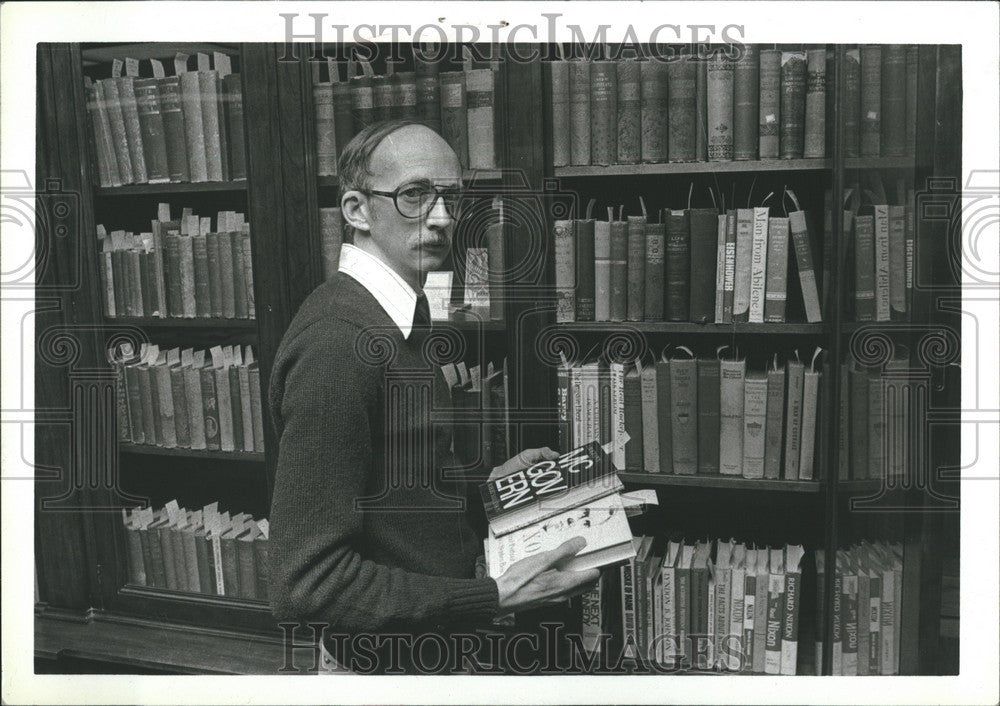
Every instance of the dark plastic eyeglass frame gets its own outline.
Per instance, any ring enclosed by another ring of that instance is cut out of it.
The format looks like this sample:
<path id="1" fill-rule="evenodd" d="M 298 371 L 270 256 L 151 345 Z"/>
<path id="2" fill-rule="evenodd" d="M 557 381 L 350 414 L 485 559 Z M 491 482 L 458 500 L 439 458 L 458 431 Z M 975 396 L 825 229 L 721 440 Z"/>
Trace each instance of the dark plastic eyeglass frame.
<path id="1" fill-rule="evenodd" d="M 439 187 L 432 184 L 415 184 L 411 182 L 400 186 L 393 191 L 367 189 L 363 193 L 391 198 L 398 213 L 403 217 L 409 219 L 416 219 L 424 217 L 431 212 L 439 199 L 444 199 L 446 209 L 452 219 L 458 219 L 461 210 L 460 202 L 465 193 L 462 189 L 451 186 L 445 186 Z M 403 190 L 417 186 L 426 186 L 433 190 L 436 195 L 427 209 L 416 215 L 409 215 L 403 212 L 398 202 L 399 193 Z M 449 206 L 447 195 L 452 195 L 454 199 L 453 204 Z"/>

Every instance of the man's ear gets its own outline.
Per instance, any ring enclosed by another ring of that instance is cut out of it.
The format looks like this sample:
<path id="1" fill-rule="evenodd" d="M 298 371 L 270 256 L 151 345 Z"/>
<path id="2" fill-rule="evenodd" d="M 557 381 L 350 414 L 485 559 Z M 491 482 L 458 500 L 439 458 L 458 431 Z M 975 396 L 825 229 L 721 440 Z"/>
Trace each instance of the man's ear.
<path id="1" fill-rule="evenodd" d="M 371 220 L 367 198 L 365 194 L 360 191 L 353 190 L 344 193 L 341 200 L 342 217 L 345 223 L 353 228 L 357 231 L 363 231 L 367 233 L 371 227 Z"/>

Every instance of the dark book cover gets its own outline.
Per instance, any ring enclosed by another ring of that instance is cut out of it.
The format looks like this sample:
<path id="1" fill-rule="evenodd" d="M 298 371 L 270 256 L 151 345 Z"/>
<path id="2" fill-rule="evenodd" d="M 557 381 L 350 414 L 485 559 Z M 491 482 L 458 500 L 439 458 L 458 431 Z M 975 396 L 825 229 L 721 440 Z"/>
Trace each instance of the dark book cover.
<path id="1" fill-rule="evenodd" d="M 235 318 L 235 299 L 233 246 L 232 242 L 233 234 L 228 232 L 219 232 L 217 236 L 218 240 L 218 259 L 221 283 L 220 282 L 222 318 Z"/>
<path id="2" fill-rule="evenodd" d="M 210 317 L 221 318 L 223 313 L 222 302 L 222 276 L 220 266 L 220 244 L 219 233 L 209 231 L 206 235 L 206 247 L 209 293 Z"/>
<path id="3" fill-rule="evenodd" d="M 234 311 L 236 318 L 245 319 L 248 315 L 248 303 L 243 251 L 243 240 L 239 233 L 232 233 L 231 238 L 231 243 L 233 270 Z"/>
<path id="4" fill-rule="evenodd" d="M 468 121 L 467 114 L 466 83 L 465 74 L 462 70 L 440 73 L 441 116 L 442 126 L 442 135 L 459 157 L 460 162 L 463 167 L 469 167 Z"/>
<path id="5" fill-rule="evenodd" d="M 781 84 L 779 142 L 780 146 L 780 158 L 785 159 L 803 158 L 804 148 L 806 77 L 807 70 L 806 56 L 804 52 L 781 52 L 780 86 Z"/>
<path id="6" fill-rule="evenodd" d="M 133 523 L 126 519 L 124 524 L 127 552 L 127 573 L 129 583 L 134 585 L 145 586 L 147 582 L 141 542 L 138 529 Z"/>
<path id="7" fill-rule="evenodd" d="M 352 90 L 350 84 L 346 82 L 333 83 L 334 137 L 336 152 L 338 158 L 355 134 L 353 118 Z"/>
<path id="8" fill-rule="evenodd" d="M 179 235 L 175 233 L 167 233 L 163 238 L 165 254 L 164 261 L 164 273 L 167 297 L 167 308 L 170 316 L 177 317 L 181 316 L 183 312 L 183 303 L 181 289 L 181 271 Z"/>
<path id="9" fill-rule="evenodd" d="M 591 98 L 591 62 L 585 59 L 570 62 L 569 86 L 570 98 L 569 112 L 570 116 L 570 156 L 572 165 L 586 166 L 591 164 L 591 129 L 592 121 Z"/>
<path id="10" fill-rule="evenodd" d="M 370 77 L 362 75 L 351 77 L 349 82 L 351 93 L 352 123 L 353 133 L 357 134 L 374 121 L 373 94 L 372 81 Z"/>
<path id="11" fill-rule="evenodd" d="M 812 49 L 807 52 L 807 68 L 805 92 L 805 116 L 803 157 L 808 158 L 823 158 L 826 154 L 826 102 L 827 98 L 826 81 L 827 54 L 825 49 Z"/>
<path id="12" fill-rule="evenodd" d="M 185 121 L 181 106 L 179 77 L 175 76 L 156 79 L 161 113 L 163 122 L 166 147 L 166 154 L 169 178 L 171 182 L 186 182 L 191 180 L 187 155 Z"/>
<path id="13" fill-rule="evenodd" d="M 252 542 L 254 553 L 254 564 L 256 584 L 256 598 L 259 600 L 268 600 L 269 596 L 268 585 L 269 587 L 269 540 L 263 536 L 259 536 Z"/>
<path id="14" fill-rule="evenodd" d="M 594 241 L 595 219 L 577 219 L 573 225 L 576 233 L 575 242 L 576 287 L 576 321 L 594 321 L 595 315 L 595 258 Z"/>
<path id="15" fill-rule="evenodd" d="M 193 242 L 190 235 L 183 235 L 178 238 L 178 245 L 180 272 L 180 286 L 182 305 L 182 315 L 186 318 L 196 318 L 196 313 Z"/>
<path id="16" fill-rule="evenodd" d="M 641 158 L 641 140 L 642 104 L 640 82 L 640 63 L 634 60 L 623 60 L 616 63 L 617 75 L 617 162 L 623 164 L 637 164 Z"/>
<path id="17" fill-rule="evenodd" d="M 905 101 L 905 154 L 912 157 L 915 153 L 917 113 L 918 107 L 918 71 L 919 49 L 917 45 L 906 45 L 905 74 L 906 78 Z"/>
<path id="18" fill-rule="evenodd" d="M 178 532 L 179 542 L 183 549 L 184 563 L 186 582 L 182 589 L 195 593 L 200 592 L 201 588 L 195 536 L 196 527 L 190 524 Z"/>
<path id="19" fill-rule="evenodd" d="M 152 551 L 151 546 L 148 527 L 143 527 L 140 523 L 136 530 L 140 544 L 141 558 L 144 570 L 146 586 L 158 586 L 155 582 Z"/>
<path id="20" fill-rule="evenodd" d="M 684 56 L 668 64 L 668 154 L 670 162 L 696 161 L 696 99 L 697 95 L 696 82 L 697 63 L 691 56 Z"/>
<path id="21" fill-rule="evenodd" d="M 255 452 L 264 453 L 264 425 L 263 421 L 262 410 L 259 367 L 255 363 L 249 366 L 251 403 L 252 419 L 254 431 L 254 448 Z"/>
<path id="22" fill-rule="evenodd" d="M 758 127 L 759 149 L 760 160 L 775 159 L 779 158 L 779 131 L 781 96 L 781 64 L 782 54 L 780 50 L 769 49 L 760 51 L 759 60 L 759 123 Z"/>
<path id="23" fill-rule="evenodd" d="M 610 298 L 609 317 L 611 321 L 625 321 L 627 316 L 628 288 L 628 256 L 629 250 L 628 221 L 610 221 Z"/>
<path id="24" fill-rule="evenodd" d="M 227 138 L 227 155 L 229 179 L 234 180 L 245 179 L 247 175 L 246 168 L 245 128 L 243 113 L 242 91 L 240 74 L 229 74 L 222 79 L 222 93 L 225 103 L 224 115 Z"/>
<path id="25" fill-rule="evenodd" d="M 419 116 L 418 111 L 417 79 L 415 71 L 402 71 L 394 74 L 392 82 L 393 86 L 393 108 L 401 119 L 417 120 Z"/>
<path id="26" fill-rule="evenodd" d="M 906 136 L 907 131 L 906 122 L 907 113 L 906 100 L 907 74 L 906 68 L 907 58 L 907 50 L 905 45 L 897 44 L 890 44 L 882 46 L 881 109 L 882 113 L 881 156 L 903 156 L 906 152 L 907 143 Z"/>
<path id="27" fill-rule="evenodd" d="M 734 156 L 734 65 L 724 50 L 717 50 L 705 58 L 707 105 L 707 159 L 711 161 L 732 161 Z"/>
<path id="28" fill-rule="evenodd" d="M 115 307 L 115 316 L 119 317 L 126 316 L 128 311 L 126 294 L 127 284 L 127 269 L 125 263 L 125 251 L 121 250 L 115 250 L 110 253 L 111 257 L 113 291 Z"/>
<path id="29" fill-rule="evenodd" d="M 225 92 L 225 88 L 221 78 L 216 71 L 214 77 L 216 93 L 218 129 L 220 148 L 221 178 L 223 182 L 232 179 L 230 172 L 229 145 L 229 132 L 227 122 L 226 106 L 227 100 Z"/>
<path id="30" fill-rule="evenodd" d="M 641 381 L 639 371 L 633 367 L 625 373 L 623 386 L 624 396 L 624 412 L 625 430 L 630 438 L 625 447 L 625 461 L 626 469 L 631 472 L 644 472 L 642 403 L 641 394 Z"/>
<path id="31" fill-rule="evenodd" d="M 196 315 L 200 318 L 206 318 L 211 316 L 211 304 L 207 241 L 205 234 L 196 236 L 191 236 L 193 253 L 195 296 Z"/>
<path id="32" fill-rule="evenodd" d="M 170 180 L 170 174 L 168 165 L 166 136 L 163 118 L 160 110 L 157 78 L 134 79 L 134 93 L 142 139 L 142 146 L 147 179 L 148 183 L 162 183 Z"/>
<path id="33" fill-rule="evenodd" d="M 199 371 L 201 378 L 201 389 L 206 448 L 210 450 L 220 450 L 220 435 L 218 401 L 216 393 L 215 370 L 210 367 L 205 367 Z"/>
<path id="34" fill-rule="evenodd" d="M 384 75 L 377 75 L 372 77 L 372 96 L 373 118 L 374 122 L 378 122 L 391 119 L 393 118 L 392 109 L 392 88 L 391 77 Z"/>
<path id="35" fill-rule="evenodd" d="M 666 236 L 666 226 L 662 223 L 647 223 L 645 225 L 645 275 L 643 321 L 663 321 L 664 317 L 665 240 Z"/>
<path id="36" fill-rule="evenodd" d="M 441 120 L 441 107 L 439 67 L 437 62 L 427 61 L 417 53 L 415 57 L 415 64 L 417 99 L 417 114 L 420 121 L 427 126 L 439 133 L 442 129 Z"/>
<path id="37" fill-rule="evenodd" d="M 157 435 L 161 445 L 171 449 L 177 447 L 176 424 L 173 397 L 169 368 L 165 361 L 150 367 L 152 378 L 152 389 L 156 392 L 153 396 L 156 403 L 154 410 L 154 418 L 158 431 Z M 160 357 L 161 361 L 165 356 L 161 350 Z"/>
<path id="38" fill-rule="evenodd" d="M 576 243 L 574 235 L 575 221 L 570 219 L 554 221 L 553 243 L 554 255 L 554 272 L 556 296 L 556 322 L 571 322 L 576 320 Z"/>
<path id="39" fill-rule="evenodd" d="M 133 176 L 136 183 L 144 183 L 148 182 L 141 128 L 134 90 L 133 77 L 127 76 L 114 79 L 118 89 L 126 135 L 128 139 L 128 156 L 132 166 Z"/>
<path id="40" fill-rule="evenodd" d="M 641 158 L 643 162 L 653 163 L 666 161 L 668 157 L 668 65 L 662 61 L 650 60 L 639 63 L 641 88 L 640 134 L 641 138 Z"/>
<path id="41" fill-rule="evenodd" d="M 137 253 L 140 277 L 140 286 L 142 306 L 140 316 L 149 317 L 153 315 L 152 288 L 154 285 L 151 279 L 152 261 L 152 252 L 141 251 Z"/>
<path id="42" fill-rule="evenodd" d="M 239 578 L 239 597 L 243 599 L 254 600 L 258 599 L 257 592 L 257 570 L 255 564 L 254 544 L 256 543 L 252 534 L 245 534 L 235 542 L 236 546 Z"/>
<path id="43" fill-rule="evenodd" d="M 759 91 L 759 48 L 755 45 L 743 45 L 741 56 L 734 62 L 733 91 L 733 126 L 734 160 L 756 160 L 758 153 Z"/>
<path id="44" fill-rule="evenodd" d="M 238 553 L 238 546 L 241 542 L 237 538 L 248 530 L 239 531 L 231 530 L 222 536 L 221 543 L 224 595 L 228 597 L 241 597 L 239 558 Z"/>
<path id="45" fill-rule="evenodd" d="M 688 210 L 669 210 L 667 214 L 666 233 L 666 308 L 665 312 L 667 321 L 687 321 L 690 309 L 689 302 L 691 278 L 690 265 L 690 250 L 691 246 L 690 217 Z M 714 276 L 705 280 L 714 287 Z"/>
<path id="46" fill-rule="evenodd" d="M 698 404 L 698 474 L 718 474 L 720 459 L 720 373 L 718 360 L 714 357 L 698 357 L 697 363 L 698 382 L 697 386 Z"/>
<path id="47" fill-rule="evenodd" d="M 860 131 L 861 77 L 860 54 L 858 48 L 846 49 L 845 55 L 843 89 L 842 87 L 844 120 L 844 154 L 848 157 L 860 157 Z"/>
<path id="48" fill-rule="evenodd" d="M 877 157 L 881 155 L 882 61 L 882 47 L 878 45 L 861 45 L 860 50 L 860 111 L 859 115 L 860 135 L 860 157 Z"/>
<path id="49" fill-rule="evenodd" d="M 548 75 L 551 92 L 551 105 L 549 126 L 552 137 L 552 155 L 553 167 L 566 166 L 570 164 L 570 62 L 563 60 L 552 60 L 543 64 Z"/>
<path id="50" fill-rule="evenodd" d="M 630 321 L 642 321 L 644 317 L 645 291 L 645 273 L 646 241 L 645 234 L 646 216 L 629 216 L 627 222 L 627 307 L 626 318 Z"/>
<path id="51" fill-rule="evenodd" d="M 698 412 L 697 405 L 698 397 L 696 360 L 692 358 L 671 358 L 670 363 L 671 392 L 670 396 L 673 457 L 674 474 L 685 475 L 695 475 L 698 467 Z"/>
<path id="52" fill-rule="evenodd" d="M 244 449 L 242 416 L 242 406 L 241 387 L 239 377 L 239 369 L 235 366 L 230 366 L 227 370 L 229 381 L 231 419 L 232 419 L 233 440 L 234 450 L 240 451 Z"/>
<path id="53" fill-rule="evenodd" d="M 130 316 L 142 317 L 145 313 L 142 284 L 141 253 L 135 249 L 126 251 L 125 261 L 128 276 L 127 301 L 127 310 Z"/>
<path id="54" fill-rule="evenodd" d="M 191 448 L 191 439 L 186 399 L 185 374 L 183 369 L 178 364 L 168 368 L 171 390 L 174 415 L 174 421 L 176 440 L 176 446 L 183 448 Z"/>
<path id="55" fill-rule="evenodd" d="M 689 320 L 696 323 L 705 323 L 712 322 L 715 316 L 716 272 L 718 257 L 719 215 L 716 209 L 710 208 L 690 209 L 690 261 L 689 270 L 693 275 L 690 280 Z"/>
<path id="56" fill-rule="evenodd" d="M 313 97 L 316 167 L 318 176 L 337 175 L 337 152 L 335 140 L 334 106 L 333 85 L 329 83 L 317 83 L 312 86 Z"/>
<path id="57" fill-rule="evenodd" d="M 171 590 L 182 590 L 182 586 L 177 572 L 178 560 L 175 554 L 176 548 L 176 544 L 173 537 L 176 531 L 176 525 L 165 525 L 158 528 L 158 539 L 161 550 L 165 575 L 166 587 Z"/>
<path id="58" fill-rule="evenodd" d="M 822 316 L 818 293 L 817 279 L 812 252 L 812 246 L 804 212 L 799 210 L 789 214 L 789 219 L 792 243 L 795 252 L 799 275 L 799 279 L 808 322 L 822 322 Z"/>
<path id="59" fill-rule="evenodd" d="M 565 365 L 559 365 L 556 372 L 556 397 L 558 420 L 558 441 L 560 450 L 571 448 L 571 428 L 570 411 L 571 407 L 570 394 L 570 374 L 569 367 Z"/>
<path id="60" fill-rule="evenodd" d="M 132 443 L 141 444 L 146 443 L 140 387 L 140 374 L 137 364 L 124 365 L 125 386 L 128 399 L 130 438 Z"/>
<path id="61" fill-rule="evenodd" d="M 708 75 L 709 53 L 705 48 L 699 50 L 697 54 L 693 59 L 695 63 L 695 120 L 696 124 L 695 141 L 695 152 L 697 161 L 707 161 L 708 157 Z"/>
<path id="62" fill-rule="evenodd" d="M 670 364 L 668 360 L 660 360 L 655 363 L 656 371 L 657 423 L 657 432 L 659 451 L 659 468 L 661 473 L 670 474 L 674 473 L 673 464 L 672 435 L 671 426 L 671 391 Z"/>
<path id="63" fill-rule="evenodd" d="M 147 572 L 147 577 L 152 577 L 149 585 L 159 588 L 167 588 L 166 569 L 166 562 L 159 534 L 167 522 L 166 517 L 159 517 L 150 524 L 142 532 L 146 537 L 146 546 L 149 552 L 150 566 Z"/>
<path id="64" fill-rule="evenodd" d="M 153 445 L 159 445 L 159 435 L 156 428 L 158 416 L 154 398 L 155 386 L 149 366 L 144 364 L 134 367 L 138 382 L 139 398 L 142 417 L 143 443 Z"/>
<path id="65" fill-rule="evenodd" d="M 216 594 L 216 586 L 213 549 L 204 527 L 200 527 L 194 533 L 196 556 L 198 570 L 199 592 L 210 595 Z"/>

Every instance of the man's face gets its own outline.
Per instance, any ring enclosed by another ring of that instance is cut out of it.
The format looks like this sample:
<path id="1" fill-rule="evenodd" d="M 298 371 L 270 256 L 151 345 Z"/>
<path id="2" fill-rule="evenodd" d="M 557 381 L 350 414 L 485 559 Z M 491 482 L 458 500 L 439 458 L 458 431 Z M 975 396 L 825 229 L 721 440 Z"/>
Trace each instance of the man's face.
<path id="1" fill-rule="evenodd" d="M 445 261 L 450 250 L 455 222 L 441 198 L 437 200 L 429 212 L 416 218 L 407 218 L 398 211 L 391 197 L 369 195 L 368 202 L 371 228 L 369 234 L 382 259 L 406 280 L 421 285 L 427 272 L 439 269 Z M 423 126 L 406 126 L 389 135 L 373 152 L 371 167 L 372 177 L 370 186 L 373 190 L 391 192 L 402 186 L 425 183 L 456 188 L 461 188 L 461 167 L 453 150 L 438 134 Z"/>

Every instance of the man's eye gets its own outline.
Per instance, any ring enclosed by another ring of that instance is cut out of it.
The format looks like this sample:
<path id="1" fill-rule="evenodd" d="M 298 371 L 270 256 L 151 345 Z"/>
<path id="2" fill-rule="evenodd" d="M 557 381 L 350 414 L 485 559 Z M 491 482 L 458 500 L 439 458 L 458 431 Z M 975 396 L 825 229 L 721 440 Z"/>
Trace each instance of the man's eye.
<path id="1" fill-rule="evenodd" d="M 426 192 L 426 190 L 420 187 L 415 186 L 411 187 L 408 187 L 400 191 L 398 194 L 404 198 L 415 200 L 420 199 Z"/>

